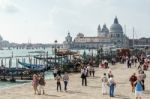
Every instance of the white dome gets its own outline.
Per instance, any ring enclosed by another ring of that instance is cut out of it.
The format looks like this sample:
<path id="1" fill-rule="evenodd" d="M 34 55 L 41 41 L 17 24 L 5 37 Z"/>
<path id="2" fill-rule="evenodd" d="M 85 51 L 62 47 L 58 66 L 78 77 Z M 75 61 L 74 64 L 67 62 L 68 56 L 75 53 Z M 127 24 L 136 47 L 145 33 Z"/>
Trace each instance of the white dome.
<path id="1" fill-rule="evenodd" d="M 102 33 L 109 33 L 109 30 L 106 26 L 106 24 L 104 24 L 102 29 Z"/>
<path id="2" fill-rule="evenodd" d="M 84 37 L 84 34 L 80 33 L 79 34 L 78 32 L 77 37 Z"/>
<path id="3" fill-rule="evenodd" d="M 114 23 L 111 25 L 110 30 L 111 33 L 123 33 L 122 26 L 118 23 L 118 19 L 116 17 L 114 20 Z"/>

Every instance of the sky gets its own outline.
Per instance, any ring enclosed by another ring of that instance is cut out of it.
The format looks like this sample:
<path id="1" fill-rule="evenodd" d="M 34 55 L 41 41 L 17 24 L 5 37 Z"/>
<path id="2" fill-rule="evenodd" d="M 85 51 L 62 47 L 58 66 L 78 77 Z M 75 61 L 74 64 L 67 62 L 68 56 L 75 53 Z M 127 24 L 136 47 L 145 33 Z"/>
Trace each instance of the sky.
<path id="1" fill-rule="evenodd" d="M 118 18 L 119 22 L 122 26 L 124 31 L 126 30 L 126 35 L 131 38 L 133 34 L 132 31 L 134 26 L 135 32 L 135 38 L 146 37 L 150 37 L 150 0 L 0 0 L 0 34 L 3 38 L 3 39 L 11 42 L 22 43 L 26 43 L 29 41 L 32 43 L 53 43 L 56 39 L 60 44 L 65 40 L 65 36 L 70 32 L 71 36 L 74 38 L 78 33 L 82 33 L 86 36 L 97 36 L 97 28 L 100 23 L 101 28 L 105 23 L 109 29 L 112 24 L 116 15 Z"/>

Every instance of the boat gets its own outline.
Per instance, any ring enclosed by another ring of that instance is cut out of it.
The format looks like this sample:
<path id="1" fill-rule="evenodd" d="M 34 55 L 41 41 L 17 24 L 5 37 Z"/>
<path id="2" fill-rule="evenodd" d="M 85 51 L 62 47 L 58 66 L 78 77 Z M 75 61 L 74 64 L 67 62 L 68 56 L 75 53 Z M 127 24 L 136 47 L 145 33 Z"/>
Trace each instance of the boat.
<path id="1" fill-rule="evenodd" d="M 44 65 L 34 64 L 27 63 L 19 61 L 18 62 L 19 64 L 27 68 L 32 69 L 38 69 L 46 67 Z"/>

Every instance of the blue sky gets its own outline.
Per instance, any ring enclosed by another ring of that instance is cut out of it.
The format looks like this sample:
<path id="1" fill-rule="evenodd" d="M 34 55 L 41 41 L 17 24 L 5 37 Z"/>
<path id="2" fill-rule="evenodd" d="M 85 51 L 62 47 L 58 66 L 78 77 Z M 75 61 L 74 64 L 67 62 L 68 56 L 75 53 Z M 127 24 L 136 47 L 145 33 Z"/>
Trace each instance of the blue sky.
<path id="1" fill-rule="evenodd" d="M 33 43 L 53 43 L 56 38 L 59 43 L 63 42 L 68 31 L 69 31 L 74 38 L 79 32 L 83 33 L 87 36 L 97 36 L 97 27 L 99 23 L 102 26 L 105 22 L 109 29 L 112 24 L 115 16 L 117 16 L 120 24 L 124 27 L 126 24 L 126 35 L 132 38 L 132 28 L 135 28 L 135 38 L 144 37 L 150 37 L 150 0 L 0 0 L 0 33 L 5 40 L 9 40 L 11 42 L 18 42 L 16 43 L 28 42 L 29 39 Z"/>

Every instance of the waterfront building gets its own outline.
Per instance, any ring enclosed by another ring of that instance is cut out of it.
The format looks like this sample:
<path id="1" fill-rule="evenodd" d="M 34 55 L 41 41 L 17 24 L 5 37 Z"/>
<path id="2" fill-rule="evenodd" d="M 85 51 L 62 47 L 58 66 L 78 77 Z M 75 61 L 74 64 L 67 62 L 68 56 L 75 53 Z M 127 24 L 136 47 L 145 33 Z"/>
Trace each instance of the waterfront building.
<path id="1" fill-rule="evenodd" d="M 149 47 L 150 49 L 150 38 L 141 37 L 143 38 L 135 39 L 131 39 L 129 40 L 129 44 L 130 48 L 142 48 Z"/>
<path id="2" fill-rule="evenodd" d="M 2 48 L 5 47 L 9 45 L 9 42 L 7 40 L 3 40 L 2 36 L 0 34 L 0 49 L 4 49 Z"/>
<path id="3" fill-rule="evenodd" d="M 89 37 L 83 35 L 85 34 L 81 33 L 78 33 L 76 37 L 75 37 L 73 41 L 72 38 L 70 35 L 70 33 L 68 33 L 67 37 L 66 37 L 64 42 L 63 43 L 63 47 L 69 49 L 86 49 L 84 48 L 89 49 L 95 49 L 99 48 L 103 46 L 106 46 L 110 48 L 112 47 L 119 48 L 128 48 L 129 46 L 129 40 L 128 38 L 123 32 L 122 26 L 119 24 L 117 16 L 114 20 L 113 24 L 111 26 L 109 30 L 106 25 L 105 23 L 102 28 L 102 30 L 100 25 L 98 25 L 97 32 L 97 36 Z"/>

